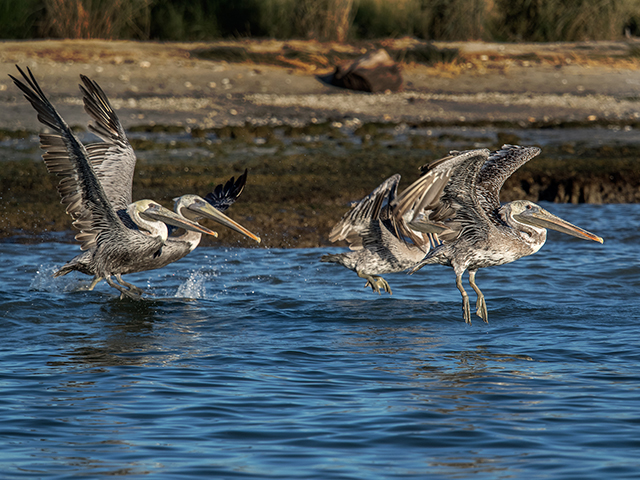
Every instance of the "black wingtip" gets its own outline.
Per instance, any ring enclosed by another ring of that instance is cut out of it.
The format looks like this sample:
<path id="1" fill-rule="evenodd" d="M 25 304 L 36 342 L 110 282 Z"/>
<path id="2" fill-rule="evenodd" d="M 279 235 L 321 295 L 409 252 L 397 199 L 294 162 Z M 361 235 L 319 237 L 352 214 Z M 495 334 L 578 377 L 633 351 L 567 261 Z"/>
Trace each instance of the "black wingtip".
<path id="1" fill-rule="evenodd" d="M 237 178 L 233 177 L 223 184 L 217 185 L 214 190 L 205 196 L 204 199 L 213 206 L 213 207 L 222 212 L 229 208 L 237 199 L 242 193 L 246 184 L 248 169 L 245 169 L 244 173 Z"/>

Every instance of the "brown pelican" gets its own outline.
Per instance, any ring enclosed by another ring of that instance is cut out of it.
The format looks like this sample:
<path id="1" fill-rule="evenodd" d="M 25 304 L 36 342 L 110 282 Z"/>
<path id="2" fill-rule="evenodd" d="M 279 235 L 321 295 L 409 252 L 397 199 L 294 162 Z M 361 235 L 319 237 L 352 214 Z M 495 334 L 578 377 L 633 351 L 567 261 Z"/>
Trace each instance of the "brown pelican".
<path id="1" fill-rule="evenodd" d="M 82 243 L 82 249 L 91 252 L 92 272 L 83 272 L 95 275 L 93 286 L 103 277 L 110 286 L 119 290 L 123 296 L 138 298 L 141 290 L 121 280 L 122 274 L 140 271 L 138 266 L 162 255 L 162 249 L 167 239 L 168 231 L 165 223 L 181 228 L 217 235 L 210 230 L 151 201 L 131 203 L 131 187 L 135 156 L 115 115 L 90 127 L 99 136 L 108 137 L 113 140 L 84 147 L 45 96 L 29 69 L 27 75 L 17 67 L 26 84 L 14 77 L 10 76 L 37 112 L 39 121 L 52 129 L 54 133 L 40 135 L 42 148 L 46 151 L 43 157 L 49 171 L 63 177 L 58 187 L 64 206 L 74 220 L 74 227 L 81 231 L 75 238 Z M 94 104 L 88 102 L 87 110 L 93 116 L 105 111 L 113 111 L 103 95 L 96 95 Z M 85 85 L 89 88 L 94 84 L 84 76 Z M 150 225 L 149 221 L 164 222 L 162 226 L 157 224 Z M 121 284 L 116 284 L 111 278 L 112 276 Z"/>
<path id="2" fill-rule="evenodd" d="M 10 76 L 37 112 L 39 120 L 56 132 L 51 134 L 41 134 L 41 146 L 45 151 L 43 158 L 49 171 L 63 177 L 59 186 L 62 202 L 74 220 L 74 226 L 80 231 L 75 238 L 82 243 L 82 250 L 94 250 L 95 274 L 105 279 L 109 285 L 120 291 L 122 295 L 137 298 L 138 294 L 119 277 L 130 272 L 131 266 L 142 259 L 159 255 L 168 235 L 167 223 L 184 228 L 199 230 L 204 233 L 216 234 L 150 200 L 144 200 L 129 204 L 124 208 L 129 225 L 125 223 L 112 206 L 95 172 L 86 149 L 63 120 L 41 90 L 29 69 L 28 76 L 18 68 L 26 84 L 14 77 Z M 112 276 L 121 283 L 113 282 Z"/>
<path id="3" fill-rule="evenodd" d="M 187 194 L 174 199 L 174 210 L 177 215 L 194 223 L 203 218 L 211 218 L 259 242 L 260 238 L 256 236 L 237 223 L 225 216 L 219 214 L 233 204 L 242 191 L 246 182 L 247 170 L 237 180 L 233 177 L 223 185 L 219 185 L 210 193 L 204 199 L 196 195 Z M 201 232 L 178 226 L 169 230 L 169 235 L 160 251 L 155 256 L 142 259 L 135 264 L 136 272 L 161 268 L 182 258 L 195 249 L 201 240 Z M 54 274 L 54 277 L 65 275 L 73 271 L 78 271 L 85 274 L 95 276 L 88 290 L 92 290 L 102 278 L 95 273 L 94 250 L 88 250 L 75 257 Z M 136 287 L 125 283 L 125 285 L 139 293 L 144 293 Z"/>
<path id="4" fill-rule="evenodd" d="M 555 216 L 532 202 L 520 200 L 501 205 L 499 201 L 499 193 L 506 179 L 517 169 L 540 152 L 540 148 L 506 145 L 492 153 L 485 149 L 462 152 L 451 152 L 451 156 L 424 167 L 425 174 L 401 194 L 393 208 L 393 216 L 401 217 L 408 211 L 413 212 L 408 224 L 415 230 L 435 234 L 442 243 L 434 248 L 418 263 L 412 268 L 411 274 L 428 264 L 440 264 L 453 267 L 456 277 L 456 284 L 463 298 L 463 315 L 466 323 L 471 324 L 469 298 L 462 284 L 462 276 L 465 270 L 469 270 L 469 282 L 477 295 L 476 314 L 488 323 L 488 315 L 484 296 L 476 284 L 475 276 L 478 269 L 508 263 L 537 252 L 545 242 L 548 228 L 574 236 L 603 243 L 603 239 Z M 453 165 L 453 174 L 443 190 L 434 185 L 428 174 Z M 433 196 L 433 188 L 440 193 Z"/>
<path id="5" fill-rule="evenodd" d="M 331 242 L 346 240 L 352 252 L 337 254 L 328 254 L 321 257 L 321 261 L 337 263 L 356 272 L 358 276 L 367 280 L 365 287 L 370 287 L 379 294 L 381 289 L 391 294 L 391 288 L 381 274 L 404 271 L 419 262 L 428 252 L 435 240 L 433 235 L 420 233 L 409 228 L 404 218 L 390 215 L 391 206 L 396 200 L 398 184 L 401 178 L 399 174 L 395 174 L 383 182 L 370 194 L 355 204 L 332 229 L 329 236 Z M 439 172 L 433 182 L 443 188 L 448 176 Z"/>
<path id="6" fill-rule="evenodd" d="M 89 125 L 89 129 L 104 141 L 87 146 L 93 165 L 110 201 L 116 210 L 121 212 L 124 205 L 131 201 L 133 176 L 136 162 L 136 157 L 118 117 L 105 94 L 98 84 L 81 74 L 84 109 L 96 123 Z M 222 213 L 235 201 L 242 191 L 246 182 L 246 171 L 235 184 L 233 178 L 224 186 L 218 185 L 215 190 L 207 195 L 207 201 L 196 195 L 184 195 L 174 200 L 174 212 L 194 222 L 203 218 L 208 218 L 260 242 L 260 238 Z M 139 260 L 136 264 L 136 272 L 161 268 L 182 258 L 195 249 L 201 239 L 201 234 L 190 229 L 173 229 L 161 252 L 156 256 Z M 95 276 L 88 289 L 92 290 L 101 279 L 94 271 L 91 251 L 78 255 L 60 269 L 54 276 L 61 276 L 75 270 Z"/>

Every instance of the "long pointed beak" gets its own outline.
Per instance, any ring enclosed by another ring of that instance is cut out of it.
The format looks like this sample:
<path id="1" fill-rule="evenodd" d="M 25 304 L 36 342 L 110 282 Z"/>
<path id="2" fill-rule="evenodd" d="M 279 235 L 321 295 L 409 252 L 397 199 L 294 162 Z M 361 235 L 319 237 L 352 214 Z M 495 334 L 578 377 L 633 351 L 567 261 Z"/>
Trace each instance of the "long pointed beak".
<path id="1" fill-rule="evenodd" d="M 160 221 L 166 224 L 192 231 L 194 231 L 210 235 L 216 237 L 218 236 L 217 232 L 211 230 L 198 224 L 198 223 L 190 220 L 166 208 L 159 205 L 153 205 L 146 210 L 142 214 L 154 220 Z"/>
<path id="2" fill-rule="evenodd" d="M 518 219 L 539 227 L 550 229 L 580 238 L 584 238 L 598 242 L 602 244 L 603 242 L 603 238 L 574 225 L 558 217 L 543 209 L 540 209 L 539 211 L 530 215 L 531 216 L 518 215 Z"/>
<path id="3" fill-rule="evenodd" d="M 205 201 L 194 203 L 188 206 L 189 209 L 224 226 L 236 231 L 260 243 L 261 241 L 260 237 L 254 234 L 241 225 L 225 215 Z"/>

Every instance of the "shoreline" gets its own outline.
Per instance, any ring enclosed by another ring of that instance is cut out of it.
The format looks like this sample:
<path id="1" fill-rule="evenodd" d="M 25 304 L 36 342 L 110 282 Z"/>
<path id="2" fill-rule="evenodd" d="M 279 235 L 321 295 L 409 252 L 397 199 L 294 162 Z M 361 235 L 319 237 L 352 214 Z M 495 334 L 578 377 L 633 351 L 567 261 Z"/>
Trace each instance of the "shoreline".
<path id="1" fill-rule="evenodd" d="M 265 247 L 280 248 L 329 246 L 327 234 L 349 207 L 391 174 L 402 173 L 402 189 L 416 177 L 418 166 L 445 155 L 450 149 L 497 148 L 503 143 L 539 144 L 542 132 L 555 132 L 540 157 L 518 171 L 503 187 L 502 201 L 517 199 L 579 203 L 640 202 L 640 108 L 640 56 L 635 56 L 636 43 L 608 42 L 582 44 L 436 44 L 436 48 L 459 48 L 457 62 L 432 65 L 403 64 L 404 92 L 373 94 L 348 91 L 322 83 L 318 77 L 332 71 L 301 62 L 290 67 L 198 59 L 194 52 L 223 45 L 267 52 L 294 48 L 315 51 L 320 58 L 330 49 L 355 47 L 311 42 L 250 41 L 183 44 L 89 41 L 0 42 L 0 146 L 3 156 L 0 237 L 4 241 L 72 240 L 71 222 L 61 205 L 56 191 L 57 177 L 48 174 L 39 157 L 37 133 L 43 130 L 33 111 L 5 75 L 15 73 L 14 63 L 32 68 L 40 84 L 69 124 L 85 135 L 87 122 L 78 88 L 79 74 L 88 75 L 101 85 L 113 103 L 139 157 L 134 182 L 134 198 L 154 198 L 170 208 L 172 198 L 186 192 L 204 195 L 219 183 L 249 168 L 248 188 L 228 214 L 263 238 Z M 250 242 L 222 229 L 219 238 L 202 245 L 254 247 Z M 580 134 L 571 138 L 570 129 L 577 129 Z"/>

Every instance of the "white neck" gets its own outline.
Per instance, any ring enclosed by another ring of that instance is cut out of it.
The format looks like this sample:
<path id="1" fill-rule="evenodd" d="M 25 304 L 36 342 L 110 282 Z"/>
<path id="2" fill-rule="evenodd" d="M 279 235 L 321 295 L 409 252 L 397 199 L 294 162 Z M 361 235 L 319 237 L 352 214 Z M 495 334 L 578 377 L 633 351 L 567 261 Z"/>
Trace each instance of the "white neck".
<path id="1" fill-rule="evenodd" d="M 163 242 L 167 240 L 168 234 L 167 226 L 163 222 L 143 219 L 140 215 L 136 207 L 132 203 L 127 210 L 130 217 L 133 221 L 143 232 L 155 237 L 160 237 Z"/>
<path id="2" fill-rule="evenodd" d="M 544 244 L 546 241 L 547 229 L 520 222 L 513 217 L 511 209 L 509 208 L 500 212 L 502 217 L 506 224 L 510 226 L 517 234 L 522 242 L 526 244 L 532 251 L 529 255 L 537 252 Z"/>

